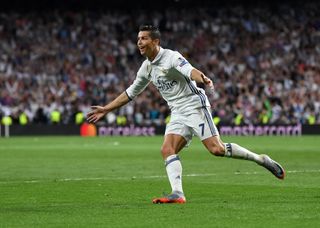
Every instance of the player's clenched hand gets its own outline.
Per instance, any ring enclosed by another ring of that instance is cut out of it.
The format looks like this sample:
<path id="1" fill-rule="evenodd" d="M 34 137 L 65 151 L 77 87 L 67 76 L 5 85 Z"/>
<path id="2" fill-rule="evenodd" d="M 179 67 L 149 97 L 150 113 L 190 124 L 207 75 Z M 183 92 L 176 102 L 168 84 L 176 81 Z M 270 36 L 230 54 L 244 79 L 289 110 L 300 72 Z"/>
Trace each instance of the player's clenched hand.
<path id="1" fill-rule="evenodd" d="M 203 78 L 203 83 L 208 86 L 209 86 L 209 88 L 213 91 L 214 90 L 214 86 L 212 80 L 204 75 L 202 74 L 201 73 L 202 80 Z"/>
<path id="2" fill-rule="evenodd" d="M 103 108 L 105 107 L 99 106 L 91 106 L 92 110 L 93 111 L 90 111 L 87 115 L 87 120 L 90 122 L 95 123 L 101 119 L 101 118 L 107 114 L 107 111 Z"/>

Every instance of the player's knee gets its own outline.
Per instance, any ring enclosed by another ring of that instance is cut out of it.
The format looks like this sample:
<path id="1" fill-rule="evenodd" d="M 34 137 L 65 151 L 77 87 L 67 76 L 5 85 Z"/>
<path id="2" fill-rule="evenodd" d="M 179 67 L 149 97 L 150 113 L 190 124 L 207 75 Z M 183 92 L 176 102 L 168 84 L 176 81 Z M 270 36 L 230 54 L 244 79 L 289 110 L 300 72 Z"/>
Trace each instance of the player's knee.
<path id="1" fill-rule="evenodd" d="M 218 145 L 214 144 L 215 145 L 210 146 L 209 150 L 211 154 L 215 155 L 216 156 L 224 156 L 225 152 L 225 149 L 223 145 L 219 144 Z"/>
<path id="2" fill-rule="evenodd" d="M 165 158 L 173 154 L 175 154 L 175 151 L 173 147 L 165 145 L 164 144 L 161 148 L 161 153 L 163 157 L 164 158 Z"/>

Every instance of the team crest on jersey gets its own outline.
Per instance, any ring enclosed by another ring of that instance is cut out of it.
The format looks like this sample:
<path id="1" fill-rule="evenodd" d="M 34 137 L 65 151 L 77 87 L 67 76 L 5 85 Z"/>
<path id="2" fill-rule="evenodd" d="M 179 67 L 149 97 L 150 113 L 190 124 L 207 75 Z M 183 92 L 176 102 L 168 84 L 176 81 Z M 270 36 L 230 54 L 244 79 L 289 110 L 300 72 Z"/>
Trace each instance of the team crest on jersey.
<path id="1" fill-rule="evenodd" d="M 160 68 L 161 72 L 165 74 L 168 74 L 169 70 L 164 68 Z"/>
<path id="2" fill-rule="evenodd" d="M 181 67 L 188 63 L 189 62 L 185 59 L 181 57 L 178 58 L 178 59 L 180 62 L 179 67 Z"/>

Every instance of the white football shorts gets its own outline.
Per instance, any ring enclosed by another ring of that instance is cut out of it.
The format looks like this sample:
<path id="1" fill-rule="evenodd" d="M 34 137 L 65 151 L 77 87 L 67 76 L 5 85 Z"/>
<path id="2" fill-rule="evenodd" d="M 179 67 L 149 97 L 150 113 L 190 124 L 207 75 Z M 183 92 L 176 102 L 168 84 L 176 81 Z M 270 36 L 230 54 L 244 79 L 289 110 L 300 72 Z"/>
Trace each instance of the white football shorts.
<path id="1" fill-rule="evenodd" d="M 206 139 L 212 136 L 219 136 L 219 133 L 212 119 L 212 116 L 209 107 L 204 108 L 196 109 L 196 112 L 187 115 L 181 114 L 172 114 L 169 122 L 166 127 L 165 135 L 170 134 L 175 134 L 183 136 L 187 142 L 187 147 L 191 142 L 193 134 L 197 136 L 202 140 Z"/>

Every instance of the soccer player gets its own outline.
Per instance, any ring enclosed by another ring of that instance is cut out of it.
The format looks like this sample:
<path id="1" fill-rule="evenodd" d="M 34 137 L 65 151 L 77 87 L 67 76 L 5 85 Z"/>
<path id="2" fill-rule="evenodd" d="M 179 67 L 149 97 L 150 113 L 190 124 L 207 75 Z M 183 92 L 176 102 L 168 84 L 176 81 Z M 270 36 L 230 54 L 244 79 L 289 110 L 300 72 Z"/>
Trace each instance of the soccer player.
<path id="1" fill-rule="evenodd" d="M 163 49 L 160 45 L 160 32 L 156 27 L 149 25 L 140 26 L 137 41 L 137 45 L 140 52 L 146 59 L 142 64 L 133 83 L 121 94 L 107 105 L 103 106 L 92 106 L 92 110 L 87 115 L 88 121 L 95 123 L 108 113 L 126 104 L 142 92 L 147 86 L 151 82 L 155 85 L 163 97 L 167 102 L 171 110 L 171 118 L 166 127 L 165 135 L 161 150 L 162 156 L 164 160 L 167 174 L 172 190 L 171 194 L 159 198 L 153 199 L 153 203 L 185 203 L 186 201 L 182 186 L 182 166 L 178 154 L 182 149 L 190 143 L 193 135 L 197 135 L 210 153 L 217 156 L 249 160 L 253 161 L 267 169 L 279 179 L 284 179 L 285 172 L 281 165 L 274 161 L 268 155 L 259 155 L 244 148 L 234 143 L 224 143 L 221 139 L 218 131 L 212 120 L 209 102 L 204 90 L 198 87 L 196 83 L 203 83 L 213 89 L 213 82 L 200 71 L 192 66 L 179 52 L 167 49 Z"/>

